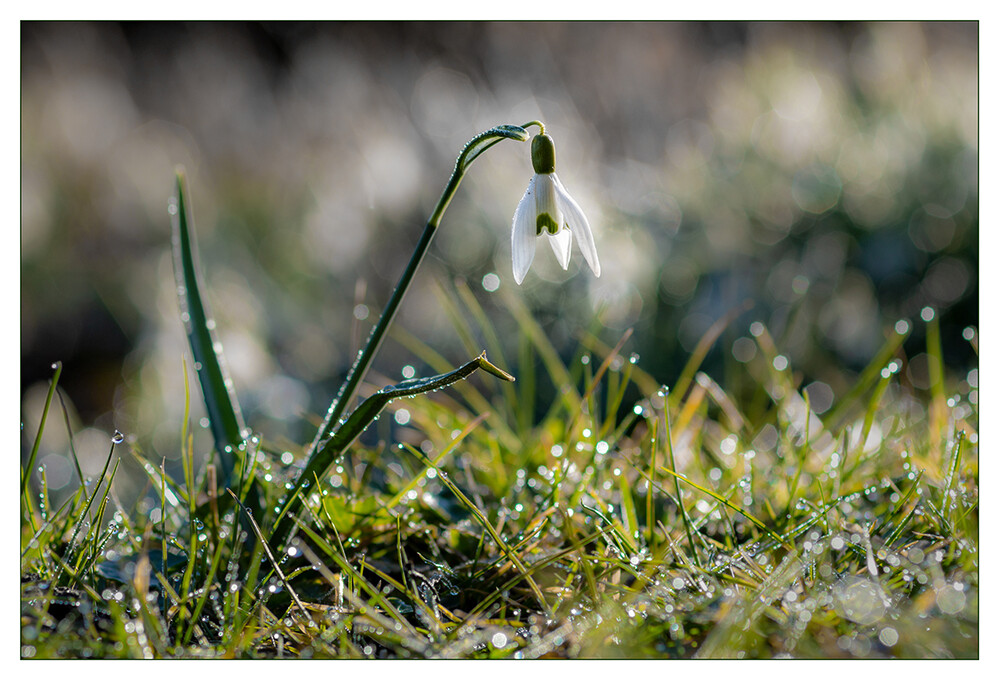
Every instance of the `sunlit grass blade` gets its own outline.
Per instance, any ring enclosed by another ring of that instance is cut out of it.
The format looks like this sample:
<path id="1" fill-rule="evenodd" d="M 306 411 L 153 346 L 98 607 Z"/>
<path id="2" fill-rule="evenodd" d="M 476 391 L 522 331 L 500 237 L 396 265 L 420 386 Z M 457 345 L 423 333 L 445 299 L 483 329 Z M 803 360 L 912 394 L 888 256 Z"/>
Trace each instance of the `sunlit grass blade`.
<path id="1" fill-rule="evenodd" d="M 695 376 L 695 381 L 697 385 L 704 389 L 706 393 L 716 405 L 720 407 L 726 418 L 727 423 L 734 433 L 746 432 L 747 419 L 722 387 L 706 373 L 698 372 Z"/>
<path id="2" fill-rule="evenodd" d="M 64 560 L 50 547 L 48 550 L 48 557 L 54 561 L 63 574 L 67 576 L 69 581 L 88 594 L 94 602 L 103 602 L 103 598 L 98 594 L 96 590 L 81 577 L 73 567 Z"/>
<path id="3" fill-rule="evenodd" d="M 566 410 L 570 413 L 576 413 L 579 409 L 582 399 L 566 366 L 562 361 L 547 335 L 534 317 L 529 311 L 520 297 L 510 292 L 502 292 L 503 301 L 533 346 L 538 352 L 554 384 L 560 388 L 560 396 Z"/>
<path id="4" fill-rule="evenodd" d="M 111 441 L 110 449 L 103 469 L 94 486 L 94 491 L 88 498 L 86 503 L 76 521 L 75 527 L 68 544 L 72 550 L 74 546 L 80 530 L 89 520 L 89 512 L 94 500 L 97 496 L 101 485 L 107 474 L 108 468 L 113 456 L 117 441 L 114 437 Z"/>
<path id="5" fill-rule="evenodd" d="M 595 410 L 592 403 L 595 390 L 613 362 L 619 357 L 622 348 L 632 334 L 632 329 L 628 328 L 615 347 L 604 359 L 594 374 L 586 378 L 584 383 L 585 387 L 582 402 L 587 404 L 587 410 L 580 409 L 575 412 L 572 419 L 566 429 L 567 434 L 573 432 L 584 413 L 594 414 Z M 601 431 L 600 436 L 606 434 L 606 430 L 613 424 L 614 416 L 608 413 L 608 425 Z M 585 367 L 588 373 L 590 369 L 589 363 Z"/>
<path id="6" fill-rule="evenodd" d="M 944 370 L 943 355 L 938 315 L 935 311 L 926 324 L 926 350 L 929 388 L 931 396 L 930 406 L 929 433 L 931 445 L 939 453 L 941 462 L 945 454 L 942 444 L 945 437 L 947 407 L 944 382 Z"/>
<path id="7" fill-rule="evenodd" d="M 908 323 L 900 322 L 889 333 L 889 337 L 871 361 L 867 365 L 847 392 L 831 409 L 825 416 L 825 421 L 830 429 L 839 427 L 843 418 L 848 411 L 856 406 L 860 396 L 873 386 L 881 377 L 882 371 L 896 353 L 910 333 L 910 327 Z"/>
<path id="8" fill-rule="evenodd" d="M 726 327 L 742 314 L 753 308 L 754 304 L 752 300 L 746 300 L 739 306 L 731 310 L 723 317 L 715 321 L 703 335 L 698 342 L 672 388 L 671 392 L 674 405 L 683 399 L 695 375 L 712 347 Z"/>
<path id="9" fill-rule="evenodd" d="M 198 599 L 188 625 L 183 635 L 183 641 L 186 645 L 190 640 L 200 616 L 209 598 L 214 592 L 212 585 L 221 562 L 222 555 L 224 554 L 223 543 L 217 543 L 213 552 L 209 569 L 204 578 L 205 586 L 202 590 L 200 597 Z"/>
<path id="10" fill-rule="evenodd" d="M 959 431 L 956 436 L 956 440 L 954 444 L 954 451 L 951 462 L 946 475 L 946 479 L 942 497 L 942 507 L 952 524 L 953 522 L 953 514 L 957 507 L 956 499 L 952 499 L 952 489 L 959 472 L 963 446 L 966 436 L 964 431 Z"/>
<path id="11" fill-rule="evenodd" d="M 500 365 L 509 365 L 503 348 L 503 344 L 499 339 L 495 329 L 488 316 L 465 281 L 457 281 L 455 285 L 455 290 L 481 331 L 485 344 L 486 349 Z M 514 385 L 504 382 L 501 387 L 504 397 L 505 410 L 510 413 L 515 411 L 518 401 Z"/>
<path id="12" fill-rule="evenodd" d="M 72 426 L 70 420 L 69 412 L 61 390 L 57 390 L 57 395 L 59 399 L 64 421 L 67 431 L 68 442 L 72 460 L 74 464 L 74 468 L 76 472 L 81 485 L 85 484 L 84 478 L 74 443 L 74 435 Z"/>
<path id="13" fill-rule="evenodd" d="M 388 509 L 394 508 L 409 492 L 415 488 L 428 471 L 435 470 L 443 461 L 465 438 L 468 434 L 480 424 L 486 418 L 487 414 L 480 414 L 461 431 L 433 460 L 426 463 L 421 473 L 417 475 L 389 500 L 385 507 Z"/>
<path id="14" fill-rule="evenodd" d="M 360 600 L 349 587 L 342 590 L 344 598 L 360 608 L 373 603 L 381 608 L 413 637 L 417 636 L 417 631 L 412 625 L 387 598 L 380 588 L 372 586 L 359 570 L 339 555 L 327 541 L 302 522 L 298 526 L 306 537 L 323 551 L 326 556 L 336 564 L 338 568 L 350 577 L 350 581 L 366 592 L 371 599 L 370 604 Z M 336 580 L 324 562 L 316 554 L 305 540 L 293 539 L 293 543 L 332 585 L 336 586 Z M 383 618 L 389 628 L 394 628 L 393 622 Z"/>
<path id="15" fill-rule="evenodd" d="M 638 388 L 641 393 L 645 394 L 649 394 L 653 393 L 659 389 L 661 382 L 642 368 L 639 363 L 634 363 L 633 369 L 630 379 Z M 605 358 L 613 351 L 612 347 L 599 339 L 593 332 L 583 330 L 580 334 L 581 343 L 587 349 Z"/>
<path id="16" fill-rule="evenodd" d="M 221 344 L 217 339 L 214 320 L 211 316 L 204 290 L 203 277 L 194 230 L 193 211 L 190 206 L 184 172 L 178 171 L 176 175 L 176 204 L 172 206 L 174 268 L 182 317 L 190 345 L 221 467 L 223 485 L 229 484 L 233 473 L 235 452 L 242 441 L 246 430 L 233 386 L 225 365 Z"/>
<path id="17" fill-rule="evenodd" d="M 90 552 L 86 560 L 81 562 L 78 560 L 79 565 L 78 569 L 81 573 L 85 573 L 92 568 L 94 564 L 100 556 L 100 552 L 98 542 L 110 491 L 116 475 L 120 462 L 119 458 L 112 469 L 107 481 L 102 498 L 98 506 L 97 515 L 88 535 L 86 543 L 90 544 L 91 548 Z"/>
<path id="18" fill-rule="evenodd" d="M 693 538 L 693 532 L 691 528 L 691 521 L 684 502 L 682 491 L 679 484 L 681 477 L 676 471 L 676 466 L 673 448 L 672 434 L 670 427 L 669 402 L 669 393 L 664 390 L 663 422 L 664 426 L 663 437 L 665 441 L 665 451 L 667 455 L 667 460 L 671 470 L 667 470 L 674 478 L 676 494 L 676 499 L 687 537 L 690 550 L 693 556 L 694 564 L 699 567 L 700 561 L 698 550 Z"/>
<path id="19" fill-rule="evenodd" d="M 748 644 L 744 637 L 759 635 L 753 629 L 754 623 L 770 609 L 770 603 L 779 597 L 803 572 L 805 564 L 796 552 L 791 552 L 773 571 L 758 588 L 745 594 L 741 602 L 713 629 L 697 652 L 697 657 L 705 659 L 735 657 L 735 650 L 747 649 Z"/>
<path id="20" fill-rule="evenodd" d="M 764 522 L 743 508 L 738 507 L 729 500 L 713 491 L 691 480 L 684 475 L 664 467 L 659 467 L 658 471 L 667 474 L 713 498 L 729 509 L 743 516 L 775 540 L 783 544 L 784 541 L 782 537 L 769 528 Z M 640 473 L 652 482 L 648 475 L 641 470 Z M 661 491 L 665 492 L 661 487 L 656 486 Z"/>
<path id="21" fill-rule="evenodd" d="M 171 506 L 175 506 L 182 502 L 187 505 L 188 495 L 184 487 L 180 484 L 160 465 L 155 465 L 144 457 L 143 453 L 133 446 L 129 451 L 140 466 L 152 485 L 158 492 L 162 490 L 165 501 Z"/>
<path id="22" fill-rule="evenodd" d="M 459 637 L 464 631 L 466 626 L 470 626 L 482 612 L 486 611 L 490 606 L 502 597 L 504 593 L 520 582 L 525 580 L 533 574 L 558 561 L 582 549 L 613 530 L 611 526 L 599 527 L 595 532 L 574 541 L 564 548 L 535 562 L 523 572 L 516 573 L 509 579 L 496 588 L 470 611 L 463 625 L 450 633 L 451 637 Z"/>

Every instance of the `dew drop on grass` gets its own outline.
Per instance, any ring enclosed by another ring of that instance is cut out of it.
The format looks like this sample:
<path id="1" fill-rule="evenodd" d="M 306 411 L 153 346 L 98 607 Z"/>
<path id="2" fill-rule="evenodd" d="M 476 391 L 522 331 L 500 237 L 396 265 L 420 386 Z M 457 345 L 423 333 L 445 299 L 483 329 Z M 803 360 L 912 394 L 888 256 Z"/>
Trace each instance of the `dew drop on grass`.
<path id="1" fill-rule="evenodd" d="M 124 436 L 119 430 L 115 430 L 114 434 L 111 439 L 112 443 L 117 444 L 121 444 L 124 440 Z"/>

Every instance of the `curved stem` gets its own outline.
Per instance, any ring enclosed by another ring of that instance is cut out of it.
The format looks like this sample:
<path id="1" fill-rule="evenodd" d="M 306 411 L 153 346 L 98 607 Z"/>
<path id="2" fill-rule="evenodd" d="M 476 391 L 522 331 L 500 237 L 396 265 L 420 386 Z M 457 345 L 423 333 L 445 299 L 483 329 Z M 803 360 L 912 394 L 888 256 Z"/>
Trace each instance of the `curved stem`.
<path id="1" fill-rule="evenodd" d="M 392 321 L 427 251 L 445 212 L 471 162 L 491 146 L 505 139 L 528 140 L 528 133 L 524 128 L 534 125 L 544 130 L 543 124 L 538 121 L 532 121 L 522 126 L 498 126 L 478 135 L 468 142 L 459 154 L 452 173 L 409 261 L 367 342 L 352 366 L 346 380 L 332 404 L 310 447 L 307 459 L 311 459 L 322 441 L 339 422 L 347 406 L 353 398 L 383 340 Z"/>

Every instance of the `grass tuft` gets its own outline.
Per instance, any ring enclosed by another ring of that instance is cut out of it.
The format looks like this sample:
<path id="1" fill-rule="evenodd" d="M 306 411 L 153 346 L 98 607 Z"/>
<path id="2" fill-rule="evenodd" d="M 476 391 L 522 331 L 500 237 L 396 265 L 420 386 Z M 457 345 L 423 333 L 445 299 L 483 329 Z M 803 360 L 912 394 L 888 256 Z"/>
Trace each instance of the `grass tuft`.
<path id="1" fill-rule="evenodd" d="M 401 444 L 357 444 L 301 487 L 301 501 L 288 512 L 297 534 L 284 546 L 270 512 L 243 522 L 232 505 L 212 521 L 212 475 L 187 466 L 177 478 L 148 461 L 135 443 L 124 443 L 146 471 L 160 505 L 152 515 L 114 506 L 112 457 L 101 476 L 55 509 L 22 500 L 22 657 L 220 658 L 973 658 L 978 656 L 978 482 L 977 403 L 945 376 L 925 395 L 904 384 L 898 332 L 893 332 L 859 382 L 825 413 L 816 413 L 792 366 L 774 367 L 778 348 L 764 329 L 735 393 L 694 369 L 685 395 L 662 389 L 637 361 L 624 360 L 628 338 L 609 348 L 584 335 L 585 347 L 601 356 L 599 365 L 558 357 L 539 326 L 527 324 L 528 355 L 541 359 L 536 380 L 570 381 L 542 419 L 527 421 L 518 404 L 524 382 L 461 381 L 455 390 L 404 402 L 411 420 L 395 432 Z M 243 479 L 258 486 L 261 508 L 283 507 L 298 471 L 284 467 L 266 442 L 257 441 Z M 498 342 L 484 315 L 467 315 L 469 338 Z M 393 335 L 433 366 L 444 361 L 398 328 Z M 454 298 L 467 309 L 475 302 L 468 291 Z M 183 465 L 194 466 L 189 435 Z M 511 302 L 512 316 L 527 319 L 525 310 Z"/>

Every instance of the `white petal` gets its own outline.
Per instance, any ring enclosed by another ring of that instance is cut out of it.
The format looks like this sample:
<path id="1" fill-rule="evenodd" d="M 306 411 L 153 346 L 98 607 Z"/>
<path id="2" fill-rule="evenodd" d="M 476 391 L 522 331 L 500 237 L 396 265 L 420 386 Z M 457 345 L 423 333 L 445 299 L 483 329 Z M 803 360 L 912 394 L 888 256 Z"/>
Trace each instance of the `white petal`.
<path id="1" fill-rule="evenodd" d="M 554 174 L 536 174 L 532 180 L 536 193 L 535 203 L 536 209 L 535 215 L 548 214 L 561 230 L 563 223 L 563 218 L 559 203 L 557 199 L 557 189 L 556 180 Z"/>
<path id="2" fill-rule="evenodd" d="M 576 233 L 578 245 L 585 259 L 596 276 L 600 277 L 600 266 L 594 241 L 590 227 L 587 220 L 580 207 L 568 193 L 554 172 L 551 176 L 556 192 L 557 201 L 570 230 Z"/>
<path id="3" fill-rule="evenodd" d="M 572 235 L 568 229 L 561 227 L 555 235 L 547 234 L 549 242 L 559 263 L 564 270 L 568 269 L 571 251 Z"/>
<path id="4" fill-rule="evenodd" d="M 514 277 L 517 284 L 521 284 L 533 261 L 535 254 L 536 228 L 537 213 L 535 208 L 536 176 L 529 183 L 527 189 L 514 214 L 512 225 L 511 253 Z"/>

